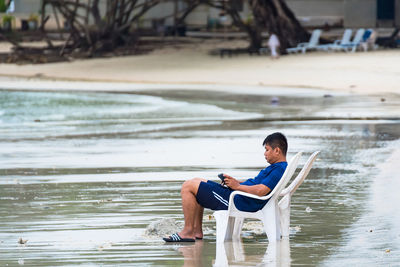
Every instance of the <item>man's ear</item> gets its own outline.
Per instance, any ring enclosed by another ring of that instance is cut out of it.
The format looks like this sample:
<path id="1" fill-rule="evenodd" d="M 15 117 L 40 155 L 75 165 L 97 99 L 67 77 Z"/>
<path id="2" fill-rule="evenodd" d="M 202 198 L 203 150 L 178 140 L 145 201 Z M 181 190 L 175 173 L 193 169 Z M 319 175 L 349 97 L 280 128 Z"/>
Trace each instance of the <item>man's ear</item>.
<path id="1" fill-rule="evenodd" d="M 274 153 L 277 154 L 281 154 L 281 151 L 279 147 L 275 147 L 274 149 Z"/>

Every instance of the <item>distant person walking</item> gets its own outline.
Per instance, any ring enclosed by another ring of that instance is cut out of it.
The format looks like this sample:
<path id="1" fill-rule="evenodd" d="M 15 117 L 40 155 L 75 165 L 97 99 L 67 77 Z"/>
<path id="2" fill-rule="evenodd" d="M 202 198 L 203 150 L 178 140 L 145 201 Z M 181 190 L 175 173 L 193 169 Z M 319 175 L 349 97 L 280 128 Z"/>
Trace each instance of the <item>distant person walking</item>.
<path id="1" fill-rule="evenodd" d="M 8 4 L 8 9 L 7 7 L 6 13 L 14 13 L 15 9 L 15 5 L 13 0 L 10 0 Z"/>
<path id="2" fill-rule="evenodd" d="M 279 54 L 278 49 L 279 51 L 280 44 L 279 40 L 276 34 L 272 33 L 270 36 L 270 37 L 267 44 L 271 52 L 271 58 L 273 59 L 277 59 L 279 58 Z"/>

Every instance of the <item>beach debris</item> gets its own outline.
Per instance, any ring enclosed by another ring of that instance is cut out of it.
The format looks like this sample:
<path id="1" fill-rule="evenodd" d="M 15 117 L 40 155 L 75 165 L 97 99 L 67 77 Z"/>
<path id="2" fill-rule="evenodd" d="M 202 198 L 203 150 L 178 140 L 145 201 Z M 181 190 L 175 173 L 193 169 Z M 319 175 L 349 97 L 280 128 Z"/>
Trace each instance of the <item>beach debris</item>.
<path id="1" fill-rule="evenodd" d="M 308 207 L 304 210 L 308 213 L 311 213 L 312 212 L 312 208 Z"/>
<path id="2" fill-rule="evenodd" d="M 106 243 L 105 243 L 101 245 L 97 248 L 100 252 L 101 251 L 104 249 L 107 249 L 112 247 L 113 243 L 112 242 L 108 242 Z"/>
<path id="3" fill-rule="evenodd" d="M 277 97 L 272 97 L 270 101 L 271 104 L 274 105 L 278 105 L 280 101 L 281 100 Z"/>
<path id="4" fill-rule="evenodd" d="M 297 232 L 301 231 L 301 227 L 297 225 L 297 226 L 291 227 L 289 228 Z"/>
<path id="5" fill-rule="evenodd" d="M 370 228 L 369 232 L 373 232 L 372 228 L 371 230 Z"/>
<path id="6" fill-rule="evenodd" d="M 242 228 L 244 231 L 248 231 L 253 233 L 257 235 L 262 235 L 264 233 L 263 226 L 262 222 L 260 221 L 249 221 L 244 223 Z"/>
<path id="7" fill-rule="evenodd" d="M 110 198 L 106 199 L 97 200 L 97 203 L 100 204 L 101 203 L 112 202 L 112 199 Z"/>
<path id="8" fill-rule="evenodd" d="M 23 239 L 21 236 L 18 241 L 18 243 L 23 245 L 27 243 L 28 241 L 28 239 Z"/>
<path id="9" fill-rule="evenodd" d="M 34 122 L 41 122 L 41 120 L 39 119 L 35 119 Z"/>
<path id="10" fill-rule="evenodd" d="M 387 250 L 384 252 L 389 253 L 392 251 L 390 249 L 385 249 Z"/>
<path id="11" fill-rule="evenodd" d="M 214 216 L 210 214 L 211 215 L 206 216 L 208 217 L 208 220 L 210 220 L 214 219 Z"/>
<path id="12" fill-rule="evenodd" d="M 152 237 L 150 236 L 157 237 L 163 237 L 178 232 L 182 229 L 183 225 L 182 224 L 177 222 L 172 218 L 164 218 L 159 220 L 155 221 L 148 225 L 145 231 L 145 236 Z"/>
<path id="13" fill-rule="evenodd" d="M 381 98 L 380 100 L 381 102 L 385 102 L 387 100 L 385 98 Z"/>
<path id="14" fill-rule="evenodd" d="M 324 94 L 323 97 L 326 98 L 330 98 L 334 96 L 330 94 L 329 94 Z"/>

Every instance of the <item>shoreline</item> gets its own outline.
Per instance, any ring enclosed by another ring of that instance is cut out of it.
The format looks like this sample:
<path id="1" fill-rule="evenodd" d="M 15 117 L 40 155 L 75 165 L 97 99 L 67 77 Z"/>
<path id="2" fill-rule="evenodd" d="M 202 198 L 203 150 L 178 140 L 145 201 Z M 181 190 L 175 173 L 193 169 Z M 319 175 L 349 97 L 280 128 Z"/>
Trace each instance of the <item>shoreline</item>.
<path id="1" fill-rule="evenodd" d="M 292 87 L 280 85 L 269 86 L 265 85 L 247 85 L 225 84 L 171 83 L 137 83 L 121 81 L 90 81 L 84 80 L 41 78 L 15 77 L 9 77 L 0 75 L 0 91 L 36 91 L 59 92 L 90 92 L 113 93 L 144 93 L 154 91 L 206 91 L 236 94 L 259 95 L 274 95 L 300 97 L 311 96 L 319 96 L 325 94 L 337 96 L 342 96 L 351 95 L 351 93 L 331 91 L 327 89 L 317 88 L 312 88 Z M 279 88 L 279 92 L 275 91 Z"/>

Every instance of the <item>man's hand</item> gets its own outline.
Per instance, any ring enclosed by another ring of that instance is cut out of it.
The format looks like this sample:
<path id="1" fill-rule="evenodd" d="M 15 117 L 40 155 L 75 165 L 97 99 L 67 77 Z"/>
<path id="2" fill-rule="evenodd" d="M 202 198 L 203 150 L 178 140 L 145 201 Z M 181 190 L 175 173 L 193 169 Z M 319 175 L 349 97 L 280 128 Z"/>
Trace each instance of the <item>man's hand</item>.
<path id="1" fill-rule="evenodd" d="M 260 196 L 264 196 L 268 194 L 271 190 L 267 186 L 263 184 L 251 185 L 252 186 L 245 185 L 241 185 L 239 181 L 232 177 L 226 174 L 224 174 L 225 179 L 223 183 L 233 190 L 238 190 Z"/>
<path id="2" fill-rule="evenodd" d="M 234 178 L 226 174 L 224 174 L 225 179 L 224 180 L 224 184 L 228 186 L 230 188 L 234 190 L 237 190 L 240 185 L 239 181 L 238 181 Z"/>

